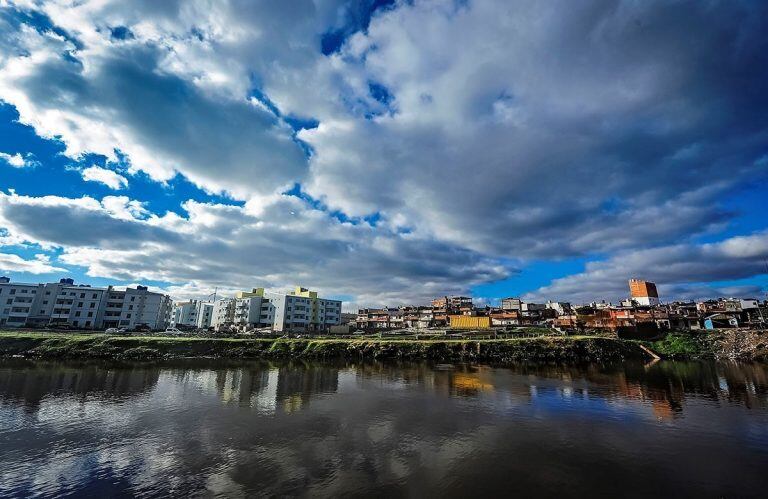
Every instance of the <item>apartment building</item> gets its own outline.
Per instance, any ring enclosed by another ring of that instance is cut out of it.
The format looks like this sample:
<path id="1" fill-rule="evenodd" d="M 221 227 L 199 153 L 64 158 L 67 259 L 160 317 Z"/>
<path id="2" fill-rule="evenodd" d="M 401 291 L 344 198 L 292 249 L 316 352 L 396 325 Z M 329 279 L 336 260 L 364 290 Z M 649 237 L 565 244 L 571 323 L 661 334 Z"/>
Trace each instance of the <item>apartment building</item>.
<path id="1" fill-rule="evenodd" d="M 224 298 L 214 302 L 211 317 L 211 326 L 217 329 L 233 325 L 235 320 L 235 314 L 236 300 L 233 298 Z"/>
<path id="2" fill-rule="evenodd" d="M 319 298 L 316 292 L 298 286 L 293 292 L 285 294 L 265 292 L 264 297 L 268 299 L 273 313 L 273 330 L 278 331 L 323 331 L 334 325 L 340 324 L 342 301 Z"/>
<path id="3" fill-rule="evenodd" d="M 99 329 L 111 327 L 135 328 L 140 325 L 156 329 L 165 329 L 171 320 L 172 304 L 169 296 L 150 292 L 143 286 L 116 291 L 113 287 L 102 288 L 92 287 L 88 285 L 76 285 L 72 279 L 62 279 L 57 283 L 13 283 L 4 276 L 0 281 L 0 325 L 12 327 L 41 327 L 58 324 L 65 324 L 73 327 L 87 329 Z"/>
<path id="4" fill-rule="evenodd" d="M 148 291 L 148 287 L 142 286 L 123 290 L 116 290 L 109 286 L 106 291 L 107 300 L 102 324 L 103 328 L 117 327 L 131 329 L 141 326 L 148 327 L 154 330 L 160 330 L 168 327 L 172 318 L 173 308 L 173 302 L 168 295 Z"/>
<path id="5" fill-rule="evenodd" d="M 173 326 L 180 326 L 195 327 L 205 329 L 211 326 L 214 305 L 213 303 L 199 300 L 191 300 L 183 302 L 178 302 L 174 305 L 173 320 Z"/>
<path id="6" fill-rule="evenodd" d="M 238 326 L 249 328 L 271 327 L 274 321 L 274 307 L 268 299 L 264 296 L 265 292 L 264 288 L 255 288 L 249 292 L 241 291 L 236 293 L 235 298 L 235 307 L 233 323 Z"/>

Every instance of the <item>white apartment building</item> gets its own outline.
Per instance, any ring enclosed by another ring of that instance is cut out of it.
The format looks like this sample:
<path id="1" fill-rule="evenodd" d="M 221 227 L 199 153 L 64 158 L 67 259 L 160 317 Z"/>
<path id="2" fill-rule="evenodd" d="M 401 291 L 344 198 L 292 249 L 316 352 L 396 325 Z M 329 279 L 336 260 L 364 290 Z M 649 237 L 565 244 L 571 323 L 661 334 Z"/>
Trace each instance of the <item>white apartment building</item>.
<path id="1" fill-rule="evenodd" d="M 266 296 L 263 288 L 255 288 L 250 292 L 238 292 L 235 297 L 236 302 L 235 307 L 234 324 L 247 329 L 250 328 L 269 327 L 273 325 L 274 321 L 274 307 Z"/>
<path id="2" fill-rule="evenodd" d="M 210 302 L 200 302 L 200 308 L 198 312 L 197 328 L 208 329 L 212 324 L 214 304 Z"/>
<path id="3" fill-rule="evenodd" d="M 55 324 L 67 324 L 76 328 L 95 329 L 114 327 L 134 328 L 140 325 L 156 329 L 165 329 L 171 320 L 172 301 L 167 295 L 150 292 L 143 286 L 116 291 L 113 287 L 99 288 L 83 285 L 75 285 L 72 279 L 62 279 L 57 283 L 34 284 L 22 283 L 13 283 L 3 276 L 0 280 L 0 325 L 15 327 L 40 327 Z"/>
<path id="4" fill-rule="evenodd" d="M 172 322 L 174 326 L 183 326 L 196 327 L 206 329 L 211 326 L 213 314 L 214 304 L 209 302 L 205 302 L 200 300 L 189 300 L 191 301 L 178 302 L 174 305 L 173 318 Z"/>
<path id="5" fill-rule="evenodd" d="M 224 298 L 226 299 L 221 299 L 214 302 L 211 317 L 211 327 L 218 328 L 225 326 L 234 324 L 236 300 L 232 298 Z"/>
<path id="6" fill-rule="evenodd" d="M 116 327 L 131 329 L 141 326 L 148 327 L 153 330 L 162 330 L 169 326 L 172 318 L 173 304 L 171 298 L 167 295 L 148 291 L 146 286 L 137 286 L 137 288 L 128 288 L 124 290 L 117 290 L 110 287 L 106 289 L 106 305 L 104 311 L 103 320 L 97 327 L 109 328 Z"/>
<path id="7" fill-rule="evenodd" d="M 218 300 L 213 307 L 212 325 L 217 328 L 232 326 L 245 329 L 270 327 L 275 331 L 323 331 L 341 322 L 341 301 L 318 298 L 316 292 L 299 287 L 294 292 L 285 294 L 264 291 L 264 288 L 255 288 L 248 292 L 238 292 L 234 298 Z"/>
<path id="8" fill-rule="evenodd" d="M 311 291 L 305 288 L 297 287 L 293 293 L 284 294 L 264 292 L 264 296 L 269 299 L 274 315 L 273 330 L 278 331 L 323 331 L 334 325 L 340 324 L 342 301 L 317 298 L 317 292 Z"/>

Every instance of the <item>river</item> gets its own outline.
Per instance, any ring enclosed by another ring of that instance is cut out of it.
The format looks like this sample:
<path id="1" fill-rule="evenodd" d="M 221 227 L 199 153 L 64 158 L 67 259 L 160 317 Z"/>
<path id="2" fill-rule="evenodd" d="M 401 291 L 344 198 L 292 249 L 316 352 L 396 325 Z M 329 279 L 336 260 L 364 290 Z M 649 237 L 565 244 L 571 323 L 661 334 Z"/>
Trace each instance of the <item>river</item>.
<path id="1" fill-rule="evenodd" d="M 340 364 L 201 361 L 158 364 L 41 363 L 6 361 L 0 364 L 0 497 L 65 495 L 103 497 L 126 496 L 389 496 L 434 497 L 457 496 L 597 496 L 601 497 L 696 496 L 764 496 L 768 481 L 768 365 L 689 362 L 632 363 L 573 367 L 522 365 L 507 367 L 382 363 Z"/>

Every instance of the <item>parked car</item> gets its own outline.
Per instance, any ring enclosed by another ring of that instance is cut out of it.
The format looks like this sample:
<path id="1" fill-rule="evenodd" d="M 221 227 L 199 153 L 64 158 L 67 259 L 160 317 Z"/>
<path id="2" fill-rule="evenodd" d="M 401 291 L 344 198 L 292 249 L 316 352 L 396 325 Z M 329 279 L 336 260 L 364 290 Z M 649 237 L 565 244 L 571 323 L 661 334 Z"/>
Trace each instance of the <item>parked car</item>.
<path id="1" fill-rule="evenodd" d="M 122 328 L 109 328 L 104 332 L 107 334 L 124 334 L 126 333 L 126 329 Z"/>
<path id="2" fill-rule="evenodd" d="M 184 334 L 182 331 L 174 327 L 168 327 L 170 328 L 166 328 L 165 333 L 166 334 L 176 335 L 180 335 Z"/>

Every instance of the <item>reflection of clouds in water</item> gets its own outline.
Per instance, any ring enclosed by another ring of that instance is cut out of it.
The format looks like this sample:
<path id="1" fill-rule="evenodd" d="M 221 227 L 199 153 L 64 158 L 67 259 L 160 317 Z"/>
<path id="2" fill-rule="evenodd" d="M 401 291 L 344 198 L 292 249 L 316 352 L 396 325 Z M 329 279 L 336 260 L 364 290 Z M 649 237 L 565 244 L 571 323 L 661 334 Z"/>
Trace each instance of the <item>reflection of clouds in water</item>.
<path id="1" fill-rule="evenodd" d="M 577 463 L 593 462 L 616 473 L 636 462 L 638 449 L 645 449 L 644 464 L 661 469 L 677 462 L 667 449 L 698 449 L 702 434 L 713 440 L 703 444 L 723 447 L 723 457 L 744 451 L 742 442 L 768 442 L 766 411 L 749 411 L 746 407 L 766 407 L 765 368 L 664 365 L 650 369 L 631 367 L 587 369 L 539 366 L 496 369 L 458 366 L 451 371 L 434 371 L 423 365 L 364 365 L 337 369 L 332 366 L 251 364 L 235 368 L 207 369 L 166 368 L 149 377 L 148 389 L 134 391 L 132 397 L 119 396 L 103 387 L 63 393 L 49 378 L 36 376 L 44 384 L 28 392 L 38 406 L 31 414 L 19 399 L 2 396 L 0 436 L 15 449 L 0 451 L 2 460 L 12 464 L 1 471 L 0 491 L 33 491 L 50 495 L 62 486 L 71 491 L 117 487 L 137 493 L 156 495 L 199 493 L 230 495 L 281 494 L 335 495 L 380 492 L 420 494 L 429 486 L 459 494 L 480 477 L 479 487 L 494 483 L 494 472 L 505 478 L 517 474 L 521 484 L 531 480 L 567 481 L 568 473 L 580 473 Z M 723 458 L 697 464 L 707 470 L 724 465 Z M 669 407 L 679 407 L 685 419 L 670 419 Z M 658 433 L 658 418 L 665 420 L 666 432 Z M 748 468 L 740 479 L 749 482 Z"/>
<path id="2" fill-rule="evenodd" d="M 153 409 L 147 395 L 134 397 L 130 402 L 130 412 L 126 411 L 126 403 L 105 404 L 103 398 L 98 398 L 82 400 L 70 396 L 48 397 L 42 401 L 37 412 L 37 420 L 40 425 L 47 426 L 49 431 L 65 434 L 71 431 L 76 431 L 84 425 L 92 425 L 96 432 L 105 433 L 122 429 L 131 424 L 141 412 Z"/>

